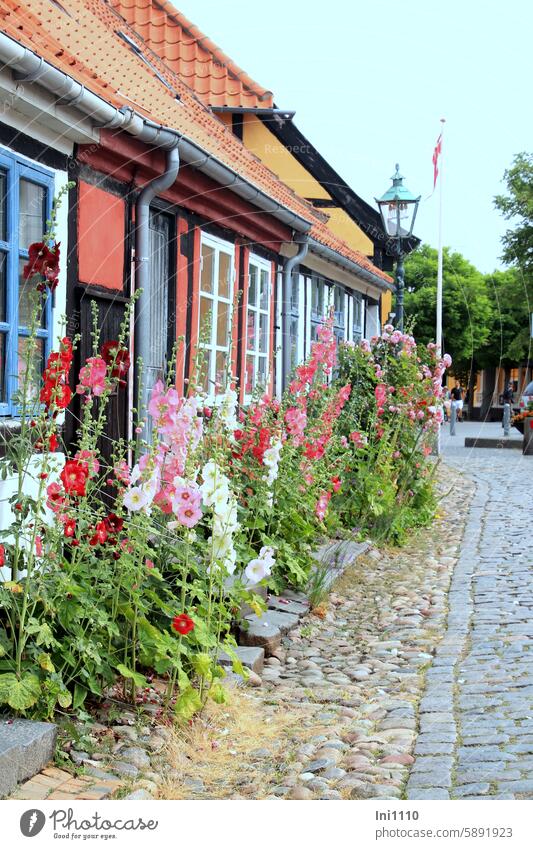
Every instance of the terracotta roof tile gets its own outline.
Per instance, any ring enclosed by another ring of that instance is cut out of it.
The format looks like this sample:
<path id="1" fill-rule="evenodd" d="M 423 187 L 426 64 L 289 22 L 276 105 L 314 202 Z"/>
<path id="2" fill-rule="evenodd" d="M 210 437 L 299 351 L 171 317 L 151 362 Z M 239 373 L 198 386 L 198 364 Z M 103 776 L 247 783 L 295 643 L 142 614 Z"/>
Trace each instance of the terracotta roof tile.
<path id="1" fill-rule="evenodd" d="M 239 106 L 245 98 L 247 105 L 257 107 L 273 107 L 273 94 L 254 81 L 240 68 L 212 41 L 169 2 L 163 0 L 107 0 L 136 31 L 139 35 L 178 75 L 183 76 L 194 91 L 209 105 Z M 197 75 L 187 66 L 192 57 L 203 64 L 204 70 L 201 76 L 216 80 L 223 80 L 224 85 L 197 86 Z"/>
<path id="2" fill-rule="evenodd" d="M 386 280 L 391 278 L 372 265 L 368 259 L 335 236 L 324 223 L 328 219 L 290 189 L 234 136 L 201 102 L 175 71 L 150 50 L 135 31 L 105 0 L 60 0 L 65 13 L 49 0 L 0 0 L 0 28 L 10 36 L 77 80 L 115 106 L 131 105 L 154 121 L 172 127 L 238 173 L 285 207 L 313 223 L 311 234 L 313 238 L 364 266 Z M 135 42 L 151 65 L 152 70 L 117 33 L 122 32 Z M 146 15 L 149 0 L 123 0 L 131 3 L 137 13 Z M 214 81 L 208 74 L 205 79 L 195 78 L 198 84 L 203 83 L 210 94 Z M 156 72 L 165 80 L 166 85 L 156 76 Z M 192 61 L 203 67 L 201 59 Z M 162 11 L 169 4 L 161 2 Z"/>

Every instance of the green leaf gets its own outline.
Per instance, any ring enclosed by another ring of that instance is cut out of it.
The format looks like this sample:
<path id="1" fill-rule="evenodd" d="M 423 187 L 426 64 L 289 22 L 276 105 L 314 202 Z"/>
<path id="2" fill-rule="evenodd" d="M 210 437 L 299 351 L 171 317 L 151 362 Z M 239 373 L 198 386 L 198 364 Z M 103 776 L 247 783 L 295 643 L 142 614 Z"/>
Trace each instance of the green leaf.
<path id="1" fill-rule="evenodd" d="M 178 718 L 184 721 L 188 721 L 195 713 L 201 709 L 202 703 L 198 691 L 191 687 L 189 687 L 180 695 L 176 702 L 174 710 L 175 713 Z"/>
<path id="2" fill-rule="evenodd" d="M 133 680 L 134 684 L 138 687 L 142 687 L 147 686 L 148 683 L 145 677 L 141 674 L 130 669 L 123 664 L 119 664 L 114 668 L 125 678 Z"/>
<path id="3" fill-rule="evenodd" d="M 225 704 L 228 700 L 227 692 L 223 686 L 218 682 L 214 682 L 209 691 L 209 696 L 215 703 L 220 704 Z"/>
<path id="4" fill-rule="evenodd" d="M 45 653 L 41 653 L 37 658 L 40 668 L 51 673 L 55 672 L 55 668 L 53 664 L 49 654 Z"/>
<path id="5" fill-rule="evenodd" d="M 41 692 L 41 685 L 37 676 L 31 673 L 26 674 L 20 681 L 14 673 L 8 673 L 0 676 L 0 703 L 6 703 L 16 711 L 24 711 L 37 702 Z"/>
<path id="6" fill-rule="evenodd" d="M 208 654 L 204 653 L 197 653 L 192 659 L 192 664 L 194 669 L 197 674 L 201 676 L 205 676 L 209 674 L 211 666 L 211 660 Z"/>
<path id="7" fill-rule="evenodd" d="M 64 708 L 68 708 L 72 703 L 72 696 L 70 692 L 66 690 L 64 690 L 58 693 L 57 700 L 60 706 Z"/>
<path id="8" fill-rule="evenodd" d="M 78 709 L 83 704 L 88 693 L 88 690 L 77 682 L 74 686 L 74 694 L 72 704 L 73 709 Z"/>

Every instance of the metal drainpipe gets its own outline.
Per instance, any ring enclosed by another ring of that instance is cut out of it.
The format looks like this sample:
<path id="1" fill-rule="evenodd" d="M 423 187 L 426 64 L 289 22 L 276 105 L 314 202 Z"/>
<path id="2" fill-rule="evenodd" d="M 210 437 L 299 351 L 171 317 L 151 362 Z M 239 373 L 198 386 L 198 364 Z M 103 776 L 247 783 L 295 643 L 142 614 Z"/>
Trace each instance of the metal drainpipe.
<path id="1" fill-rule="evenodd" d="M 291 351 L 290 340 L 291 306 L 292 275 L 293 269 L 307 256 L 309 245 L 307 236 L 304 236 L 294 241 L 301 246 L 300 251 L 293 257 L 287 259 L 284 266 L 283 281 L 282 318 L 282 387 L 285 391 L 291 371 Z"/>
<path id="2" fill-rule="evenodd" d="M 180 158 L 176 140 L 176 145 L 167 151 L 165 171 L 144 186 L 136 202 L 135 257 L 135 275 L 136 289 L 143 289 L 136 304 L 135 315 L 134 347 L 135 359 L 142 358 L 142 371 L 137 380 L 139 391 L 137 407 L 139 420 L 143 418 L 147 404 L 147 394 L 153 384 L 153 371 L 156 367 L 152 362 L 152 348 L 150 334 L 150 306 L 151 296 L 149 211 L 151 202 L 157 193 L 171 187 L 179 174 Z"/>

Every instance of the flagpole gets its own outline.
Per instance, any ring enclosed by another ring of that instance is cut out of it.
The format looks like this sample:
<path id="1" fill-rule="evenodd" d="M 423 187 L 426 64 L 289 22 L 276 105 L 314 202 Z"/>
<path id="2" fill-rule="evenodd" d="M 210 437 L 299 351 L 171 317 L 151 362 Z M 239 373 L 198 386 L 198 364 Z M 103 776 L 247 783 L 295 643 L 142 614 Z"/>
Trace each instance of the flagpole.
<path id="1" fill-rule="evenodd" d="M 437 355 L 440 359 L 442 355 L 442 306 L 443 284 L 443 253 L 442 230 L 443 204 L 443 175 L 444 147 L 443 142 L 445 118 L 441 118 L 441 141 L 439 177 L 439 205 L 438 228 L 438 257 L 437 280 L 436 328 L 436 337 Z"/>

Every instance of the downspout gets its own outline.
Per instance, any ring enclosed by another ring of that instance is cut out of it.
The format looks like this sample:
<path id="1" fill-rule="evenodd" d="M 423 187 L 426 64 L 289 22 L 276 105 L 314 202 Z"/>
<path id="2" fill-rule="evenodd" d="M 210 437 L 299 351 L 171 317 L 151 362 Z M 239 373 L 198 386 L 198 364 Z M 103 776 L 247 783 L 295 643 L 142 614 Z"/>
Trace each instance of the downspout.
<path id="1" fill-rule="evenodd" d="M 153 349 L 150 331 L 150 304 L 152 296 L 150 266 L 151 265 L 149 218 L 150 205 L 156 194 L 172 186 L 178 175 L 180 164 L 177 135 L 175 146 L 166 152 L 166 163 L 164 172 L 144 186 L 136 202 L 135 253 L 135 289 L 143 289 L 136 303 L 135 312 L 134 350 L 136 360 L 140 358 L 142 362 L 142 371 L 137 380 L 139 391 L 137 408 L 139 421 L 143 418 L 146 410 L 148 393 L 151 389 L 157 377 L 156 372 L 161 366 L 152 362 Z"/>
<path id="2" fill-rule="evenodd" d="M 291 314 L 292 274 L 294 269 L 307 256 L 309 245 L 307 236 L 303 236 L 295 239 L 295 243 L 301 246 L 299 252 L 294 256 L 286 260 L 284 265 L 283 278 L 282 317 L 282 389 L 286 389 L 291 371 L 291 357 L 290 336 Z"/>

